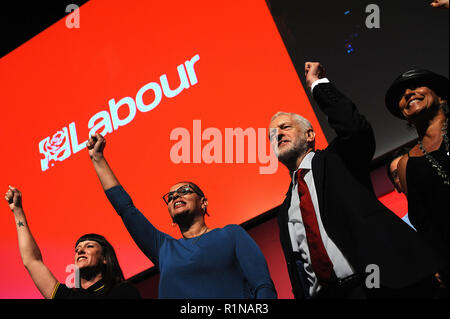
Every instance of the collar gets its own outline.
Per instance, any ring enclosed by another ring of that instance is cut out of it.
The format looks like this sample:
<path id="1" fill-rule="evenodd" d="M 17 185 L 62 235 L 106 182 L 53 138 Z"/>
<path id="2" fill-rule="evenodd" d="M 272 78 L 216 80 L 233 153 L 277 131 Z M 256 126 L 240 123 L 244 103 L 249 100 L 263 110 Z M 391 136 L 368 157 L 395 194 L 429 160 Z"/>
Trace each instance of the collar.
<path id="1" fill-rule="evenodd" d="M 103 290 L 105 286 L 104 283 L 103 279 L 101 279 L 86 289 L 85 290 L 85 291 L 94 292 L 99 292 Z"/>
<path id="2" fill-rule="evenodd" d="M 306 169 L 311 170 L 312 168 L 312 160 L 315 154 L 315 152 L 313 151 L 311 151 L 304 157 L 298 168 L 298 169 L 293 172 L 292 171 L 291 178 L 293 183 L 296 184 L 296 180 L 295 178 L 296 174 L 299 169 Z"/>

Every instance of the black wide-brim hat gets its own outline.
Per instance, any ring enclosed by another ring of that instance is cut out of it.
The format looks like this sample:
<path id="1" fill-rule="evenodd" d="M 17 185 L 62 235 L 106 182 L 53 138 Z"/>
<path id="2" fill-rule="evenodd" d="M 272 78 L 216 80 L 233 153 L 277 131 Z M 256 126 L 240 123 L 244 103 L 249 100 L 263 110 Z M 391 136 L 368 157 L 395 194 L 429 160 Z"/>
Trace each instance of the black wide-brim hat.
<path id="1" fill-rule="evenodd" d="M 428 70 L 420 69 L 413 69 L 403 73 L 398 77 L 397 77 L 388 90 L 385 97 L 385 103 L 390 113 L 397 117 L 397 118 L 404 119 L 404 115 L 400 112 L 399 105 L 400 95 L 404 93 L 407 88 L 415 88 L 421 86 L 427 87 L 431 89 L 440 97 L 446 100 L 448 99 L 448 92 L 449 80 L 445 77 Z"/>

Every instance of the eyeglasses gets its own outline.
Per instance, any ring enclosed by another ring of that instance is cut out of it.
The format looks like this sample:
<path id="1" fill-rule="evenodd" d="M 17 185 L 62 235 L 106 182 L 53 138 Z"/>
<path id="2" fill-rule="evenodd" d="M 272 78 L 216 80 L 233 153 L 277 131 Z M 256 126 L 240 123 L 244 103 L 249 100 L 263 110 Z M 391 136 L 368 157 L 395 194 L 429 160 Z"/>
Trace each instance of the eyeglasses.
<path id="1" fill-rule="evenodd" d="M 177 190 L 167 193 L 162 197 L 164 201 L 167 205 L 173 200 L 174 196 L 175 192 L 176 193 L 180 196 L 182 196 L 188 194 L 195 193 L 202 197 L 204 196 L 194 189 L 191 185 L 187 184 L 180 187 Z"/>

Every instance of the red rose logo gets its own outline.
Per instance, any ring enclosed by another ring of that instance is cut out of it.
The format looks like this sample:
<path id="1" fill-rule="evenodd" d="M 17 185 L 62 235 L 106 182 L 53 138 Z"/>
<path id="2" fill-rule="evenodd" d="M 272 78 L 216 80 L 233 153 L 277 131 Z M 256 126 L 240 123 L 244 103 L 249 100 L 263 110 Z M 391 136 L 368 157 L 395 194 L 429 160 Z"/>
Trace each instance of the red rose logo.
<path id="1" fill-rule="evenodd" d="M 41 168 L 43 172 L 55 164 L 56 161 L 62 161 L 70 156 L 71 152 L 69 136 L 68 131 L 65 126 L 61 131 L 59 131 L 52 136 L 42 140 L 39 144 L 39 149 L 41 154 L 42 154 L 46 157 L 41 160 Z"/>
<path id="2" fill-rule="evenodd" d="M 67 149 L 61 150 L 61 148 L 66 145 L 65 144 L 67 140 L 67 136 L 66 135 L 63 131 L 58 131 L 60 132 L 55 133 L 51 139 L 44 144 L 44 150 L 49 153 L 50 157 L 57 157 L 54 159 L 59 159 L 59 158 L 64 156 L 64 154 Z"/>

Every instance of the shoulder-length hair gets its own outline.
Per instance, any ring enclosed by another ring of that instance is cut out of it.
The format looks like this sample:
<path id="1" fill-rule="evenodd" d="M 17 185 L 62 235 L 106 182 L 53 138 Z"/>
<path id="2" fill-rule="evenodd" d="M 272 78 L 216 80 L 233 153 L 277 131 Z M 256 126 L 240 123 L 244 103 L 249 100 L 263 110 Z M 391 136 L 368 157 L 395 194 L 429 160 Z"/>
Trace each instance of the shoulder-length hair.
<path id="1" fill-rule="evenodd" d="M 87 241 L 94 241 L 98 243 L 102 248 L 102 255 L 106 260 L 106 264 L 102 268 L 102 278 L 104 282 L 106 290 L 108 290 L 117 284 L 125 280 L 123 273 L 120 266 L 114 249 L 110 243 L 106 239 L 106 238 L 100 235 L 91 233 L 92 234 L 86 234 L 80 237 L 76 242 L 75 247 L 77 247 L 80 242 Z"/>

